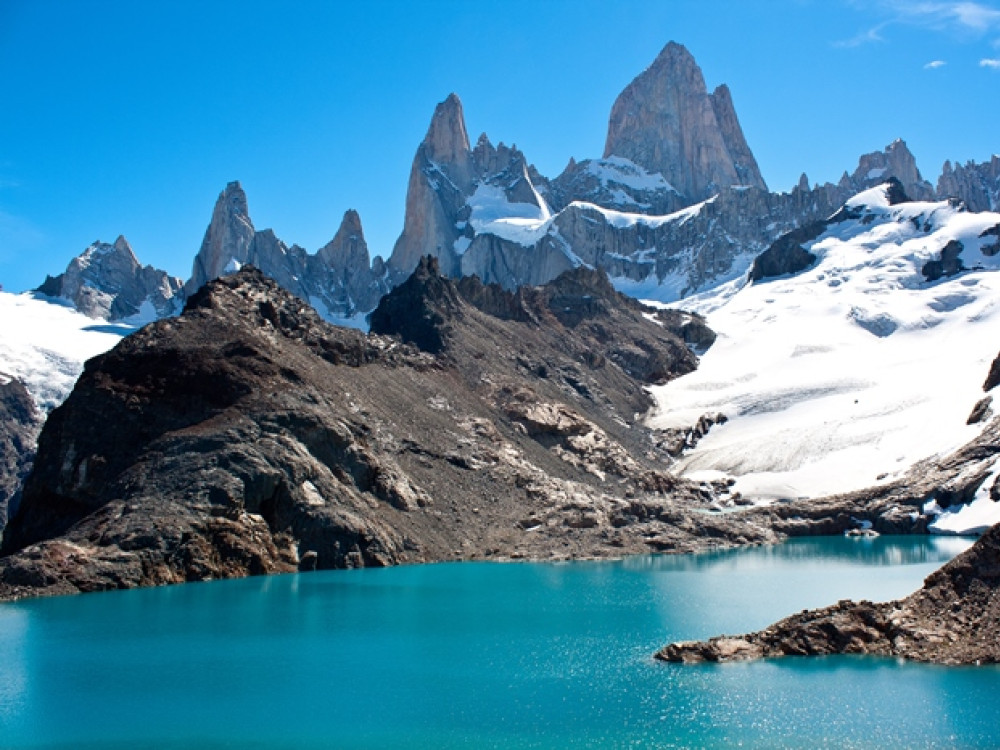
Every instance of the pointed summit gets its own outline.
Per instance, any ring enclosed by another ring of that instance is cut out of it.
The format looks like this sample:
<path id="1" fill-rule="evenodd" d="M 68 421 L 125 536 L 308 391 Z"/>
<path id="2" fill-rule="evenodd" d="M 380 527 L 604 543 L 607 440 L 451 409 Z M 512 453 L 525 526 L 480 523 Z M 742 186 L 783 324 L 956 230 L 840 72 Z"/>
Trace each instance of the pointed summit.
<path id="1" fill-rule="evenodd" d="M 141 266 L 130 244 L 122 234 L 111 244 L 95 241 L 69 263 L 65 272 L 55 277 L 48 276 L 37 291 L 48 296 L 59 297 L 70 301 L 77 310 L 92 318 L 113 321 L 125 319 L 139 314 L 146 303 L 151 304 L 157 316 L 171 314 L 176 311 L 177 296 L 181 288 L 181 280 L 170 276 L 164 271 L 148 266 Z M 144 317 L 150 314 L 148 309 L 143 313 Z"/>
<path id="2" fill-rule="evenodd" d="M 370 257 L 359 214 L 353 208 L 345 212 L 340 226 L 333 239 L 317 252 L 320 260 L 332 269 L 342 270 L 347 268 L 356 269 L 367 269 L 370 265 Z"/>
<path id="3" fill-rule="evenodd" d="M 708 94 L 703 75 L 691 54 L 680 44 L 669 42 L 650 67 L 629 84 L 614 103 L 610 117 L 604 157 L 617 156 L 629 159 L 652 173 L 658 172 L 691 203 L 707 198 L 723 187 L 744 184 L 765 188 L 764 184 L 737 120 L 728 88 L 720 87 L 713 96 Z"/>
<path id="4" fill-rule="evenodd" d="M 860 156 L 858 166 L 851 178 L 852 186 L 859 191 L 887 181 L 891 178 L 896 178 L 908 196 L 915 200 L 934 200 L 934 187 L 922 177 L 917 166 L 915 158 L 902 139 L 896 139 L 883 150 L 874 152 Z"/>
<path id="5" fill-rule="evenodd" d="M 255 231 L 249 216 L 246 194 L 237 180 L 229 183 L 217 199 L 210 224 L 206 231 L 201 247 L 194 261 L 191 277 L 185 285 L 185 295 L 190 296 L 208 281 L 224 274 L 227 268 L 235 269 L 247 262 Z"/>
<path id="6" fill-rule="evenodd" d="M 427 133 L 423 142 L 423 147 L 428 158 L 435 162 L 459 167 L 467 165 L 471 149 L 464 118 L 462 103 L 456 94 L 452 93 L 436 107 Z"/>
<path id="7" fill-rule="evenodd" d="M 428 130 L 414 157 L 408 185 L 403 232 L 395 244 L 389 263 L 394 279 L 399 283 L 410 274 L 422 256 L 429 253 L 437 257 L 448 256 L 459 236 L 454 217 L 465 203 L 473 188 L 474 168 L 461 102 L 454 92 L 436 107 Z M 446 273 L 455 273 L 457 269 L 453 257 L 446 267 Z"/>

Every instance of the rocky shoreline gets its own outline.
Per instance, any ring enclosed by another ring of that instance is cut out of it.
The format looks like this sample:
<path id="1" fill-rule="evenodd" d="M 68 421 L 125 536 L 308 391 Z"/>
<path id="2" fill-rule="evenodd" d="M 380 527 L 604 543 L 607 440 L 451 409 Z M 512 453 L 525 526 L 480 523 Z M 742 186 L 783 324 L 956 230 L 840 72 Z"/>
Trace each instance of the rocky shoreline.
<path id="1" fill-rule="evenodd" d="M 1000 664 L 1000 526 L 994 526 L 969 549 L 928 577 L 921 589 L 904 599 L 886 603 L 842 601 L 830 607 L 798 613 L 758 632 L 737 636 L 720 636 L 704 641 L 687 641 L 670 644 L 656 654 L 656 658 L 668 662 L 691 663 L 744 661 L 787 656 L 850 654 L 892 657 L 951 665 Z"/>

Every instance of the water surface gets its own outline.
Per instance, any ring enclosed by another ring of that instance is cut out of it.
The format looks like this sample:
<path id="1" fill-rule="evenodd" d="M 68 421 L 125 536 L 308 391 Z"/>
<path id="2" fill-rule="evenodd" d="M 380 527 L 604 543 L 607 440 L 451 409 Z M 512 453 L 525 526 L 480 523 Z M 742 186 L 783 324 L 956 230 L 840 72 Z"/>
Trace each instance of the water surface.
<path id="1" fill-rule="evenodd" d="M 788 746 L 793 747 L 988 747 L 1000 744 L 1000 669 L 917 666 L 870 658 L 785 659 L 753 664 L 685 666 L 656 663 L 651 654 L 668 641 L 756 629 L 792 612 L 846 598 L 890 599 L 905 595 L 968 542 L 950 538 L 801 539 L 778 547 L 679 557 L 663 556 L 562 564 L 463 563 L 303 574 L 91 595 L 0 605 L 0 748 L 181 748 L 383 748 Z"/>

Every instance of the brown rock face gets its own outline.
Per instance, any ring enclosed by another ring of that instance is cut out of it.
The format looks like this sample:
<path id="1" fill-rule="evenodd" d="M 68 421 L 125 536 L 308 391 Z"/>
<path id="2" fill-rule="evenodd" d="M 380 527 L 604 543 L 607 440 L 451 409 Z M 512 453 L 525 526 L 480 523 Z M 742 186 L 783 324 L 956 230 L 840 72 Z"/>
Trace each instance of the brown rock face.
<path id="1" fill-rule="evenodd" d="M 644 317 L 645 307 L 614 292 L 600 273 L 582 269 L 550 286 L 511 293 L 468 279 L 460 288 L 426 260 L 412 280 L 387 296 L 376 319 L 385 336 L 328 326 L 304 303 L 252 268 L 209 283 L 190 299 L 182 316 L 149 325 L 89 363 L 69 399 L 49 415 L 19 509 L 6 528 L 0 555 L 0 598 L 119 588 L 296 570 L 484 557 L 573 557 L 691 549 L 777 540 L 777 536 L 759 525 L 697 512 L 715 500 L 715 490 L 675 479 L 661 469 L 668 458 L 637 419 L 651 404 L 644 386 L 689 370 L 696 361 L 678 337 Z M 414 337 L 407 325 L 417 317 L 424 321 Z"/>
<path id="2" fill-rule="evenodd" d="M 827 608 L 799 613 L 756 633 L 736 637 L 723 636 L 703 642 L 682 642 L 669 645 L 657 654 L 657 658 L 672 662 L 736 661 L 795 655 L 861 654 L 900 657 L 921 661 L 949 664 L 1000 663 L 1000 526 L 995 526 L 985 533 L 975 545 L 926 579 L 923 588 L 903 600 L 881 604 L 844 601 Z"/>
<path id="3" fill-rule="evenodd" d="M 744 185 L 767 189 L 758 168 L 747 146 L 735 114 L 728 88 L 720 87 L 714 95 L 709 95 L 701 71 L 688 51 L 681 45 L 670 42 L 650 67 L 633 81 L 616 100 L 611 112 L 604 156 L 619 156 L 630 160 L 650 171 L 661 173 L 671 185 L 692 203 L 705 199 L 725 186 Z"/>

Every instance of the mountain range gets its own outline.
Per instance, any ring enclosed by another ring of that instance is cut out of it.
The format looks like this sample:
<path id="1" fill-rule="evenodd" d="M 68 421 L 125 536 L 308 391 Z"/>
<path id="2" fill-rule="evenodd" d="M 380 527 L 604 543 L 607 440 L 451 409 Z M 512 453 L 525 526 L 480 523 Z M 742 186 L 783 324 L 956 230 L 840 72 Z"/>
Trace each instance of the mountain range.
<path id="1" fill-rule="evenodd" d="M 37 291 L 47 296 L 64 299 L 88 316 L 109 321 L 147 320 L 177 313 L 183 301 L 206 282 L 251 263 L 312 306 L 328 321 L 360 324 L 387 290 L 407 277 L 424 254 L 436 257 L 444 274 L 457 278 L 468 274 L 511 290 L 523 284 L 543 284 L 579 264 L 604 269 L 619 289 L 662 301 L 674 301 L 745 274 L 754 258 L 786 232 L 832 215 L 849 197 L 894 177 L 911 200 L 959 200 L 971 211 L 996 211 L 1000 205 L 1000 156 L 983 163 L 945 164 L 935 186 L 924 179 L 903 140 L 860 157 L 857 167 L 837 182 L 811 186 L 805 173 L 790 192 L 769 192 L 740 126 L 730 90 L 723 84 L 709 94 L 700 68 L 685 47 L 672 42 L 613 102 L 603 157 L 570 162 L 561 174 L 551 179 L 541 175 L 516 146 L 494 145 L 484 132 L 471 147 L 459 96 L 451 94 L 435 108 L 426 136 L 417 149 L 410 173 L 403 229 L 387 260 L 370 256 L 359 214 L 349 209 L 330 242 L 313 254 L 253 225 L 245 192 L 237 181 L 224 187 L 186 283 L 139 263 L 123 236 L 111 245 L 95 241 L 56 278 L 47 278 Z"/>
<path id="2" fill-rule="evenodd" d="M 944 166 L 936 186 L 925 180 L 902 139 L 864 157 L 835 184 L 811 185 L 805 175 L 789 192 L 770 192 L 739 124 L 729 88 L 708 89 L 693 56 L 673 42 L 612 104 L 604 155 L 569 164 L 556 178 L 544 178 L 516 147 L 468 138 L 461 101 L 453 93 L 437 106 L 412 164 L 402 231 L 388 259 L 371 258 L 358 213 L 348 210 L 330 242 L 313 253 L 254 226 L 242 185 L 230 182 L 219 196 L 187 282 L 140 263 L 126 239 L 93 244 L 30 295 L 0 294 L 0 317 L 23 321 L 0 331 L 0 511 L 10 516 L 0 550 L 0 599 L 260 573 L 447 559 L 599 556 L 772 542 L 787 535 L 854 532 L 978 533 L 1000 520 L 1000 423 L 994 413 L 1000 254 L 1000 160 Z"/>

